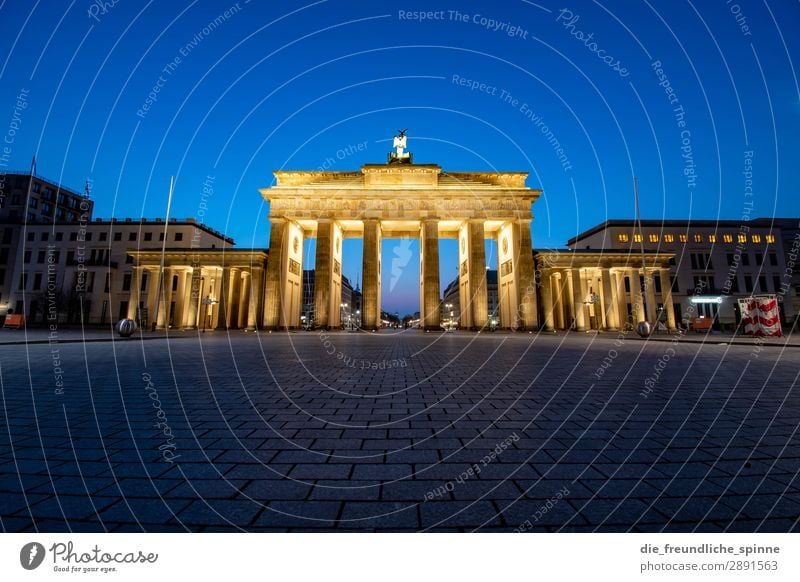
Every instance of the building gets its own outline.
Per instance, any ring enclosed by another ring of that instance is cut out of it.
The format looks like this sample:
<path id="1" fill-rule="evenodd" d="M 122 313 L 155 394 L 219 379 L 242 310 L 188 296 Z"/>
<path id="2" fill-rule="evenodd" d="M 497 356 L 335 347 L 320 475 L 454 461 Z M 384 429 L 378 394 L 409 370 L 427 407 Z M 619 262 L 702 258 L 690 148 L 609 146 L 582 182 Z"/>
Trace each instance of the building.
<path id="1" fill-rule="evenodd" d="M 339 319 L 342 323 L 342 327 L 360 327 L 361 294 L 358 288 L 354 289 L 346 276 L 342 276 L 341 287 L 341 299 L 339 309 Z M 303 305 L 300 319 L 302 328 L 315 327 L 315 270 L 306 268 L 303 272 Z"/>
<path id="2" fill-rule="evenodd" d="M 73 223 L 62 222 L 25 224 L 12 227 L 21 231 L 23 240 L 19 250 L 20 257 L 7 279 L 7 290 L 0 305 L 0 315 L 4 316 L 10 308 L 16 313 L 24 313 L 29 323 L 110 324 L 128 316 L 130 297 L 135 276 L 133 252 L 147 250 L 160 253 L 163 245 L 170 249 L 206 249 L 230 252 L 234 240 L 190 218 L 183 220 L 171 219 L 167 224 L 161 219 L 152 220 L 127 218 Z M 147 273 L 143 273 L 139 291 L 149 293 L 157 282 Z"/>
<path id="3" fill-rule="evenodd" d="M 443 296 L 441 308 L 441 320 L 443 325 L 449 325 L 452 320 L 456 326 L 460 326 L 461 309 L 460 304 L 460 292 L 459 277 L 456 277 L 445 289 Z M 490 326 L 495 326 L 499 317 L 498 311 L 500 306 L 498 290 L 498 271 L 494 269 L 487 269 L 486 274 L 488 318 Z"/>
<path id="4" fill-rule="evenodd" d="M 724 220 L 643 220 L 640 229 L 634 220 L 608 220 L 568 240 L 568 247 L 576 252 L 596 250 L 618 253 L 635 261 L 644 247 L 645 253 L 665 253 L 674 255 L 668 262 L 668 270 L 655 274 L 654 289 L 658 293 L 669 276 L 672 298 L 671 310 L 678 322 L 698 317 L 713 318 L 715 328 L 733 329 L 740 319 L 737 299 L 757 294 L 776 294 L 783 300 L 787 294 L 787 284 L 791 285 L 791 274 L 787 279 L 784 240 L 780 225 L 769 219 L 757 219 L 745 222 Z M 794 319 L 796 312 L 790 300 L 781 302 L 781 314 L 784 324 Z M 793 295 L 797 294 L 796 283 Z"/>
<path id="5" fill-rule="evenodd" d="M 11 298 L 18 284 L 17 273 L 28 249 L 26 245 L 32 236 L 26 229 L 56 222 L 75 225 L 91 222 L 94 203 L 88 196 L 88 192 L 83 194 L 31 173 L 2 173 L 0 177 L 0 319 L 4 318 L 9 308 L 13 310 L 18 307 L 16 298 Z M 53 240 L 55 244 L 62 240 Z"/>

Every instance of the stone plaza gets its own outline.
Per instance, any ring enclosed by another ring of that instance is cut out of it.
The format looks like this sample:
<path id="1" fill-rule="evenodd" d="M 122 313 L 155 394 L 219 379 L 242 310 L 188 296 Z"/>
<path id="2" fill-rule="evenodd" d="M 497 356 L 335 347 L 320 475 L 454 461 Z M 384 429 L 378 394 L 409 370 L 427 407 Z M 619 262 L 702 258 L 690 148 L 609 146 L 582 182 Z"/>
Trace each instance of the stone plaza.
<path id="1" fill-rule="evenodd" d="M 425 333 L 417 329 L 403 332 L 207 332 L 197 330 L 119 340 L 3 345 L 0 375 L 2 389 L 0 507 L 3 531 L 484 531 L 785 532 L 797 530 L 800 513 L 800 398 L 797 393 L 798 349 L 797 345 L 745 345 L 724 341 L 673 341 L 670 335 L 644 341 L 631 333 Z"/>

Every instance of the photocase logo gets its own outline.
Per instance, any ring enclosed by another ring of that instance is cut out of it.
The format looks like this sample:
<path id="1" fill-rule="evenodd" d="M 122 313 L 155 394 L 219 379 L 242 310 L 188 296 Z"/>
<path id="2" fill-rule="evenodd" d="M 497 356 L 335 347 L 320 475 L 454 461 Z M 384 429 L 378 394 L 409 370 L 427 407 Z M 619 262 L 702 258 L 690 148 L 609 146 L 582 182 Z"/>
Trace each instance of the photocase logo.
<path id="1" fill-rule="evenodd" d="M 20 552 L 20 562 L 23 568 L 27 570 L 33 570 L 40 566 L 45 557 L 45 549 L 42 544 L 35 542 L 31 542 L 24 545 Z"/>

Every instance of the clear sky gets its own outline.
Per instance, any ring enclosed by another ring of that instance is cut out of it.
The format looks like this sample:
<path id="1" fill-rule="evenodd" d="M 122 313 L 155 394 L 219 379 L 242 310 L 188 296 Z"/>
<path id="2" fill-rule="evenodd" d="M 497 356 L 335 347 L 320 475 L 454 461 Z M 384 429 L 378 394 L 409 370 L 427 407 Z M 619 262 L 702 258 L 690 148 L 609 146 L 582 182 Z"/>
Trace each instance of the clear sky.
<path id="1" fill-rule="evenodd" d="M 0 0 L 0 132 L 4 132 L 4 170 L 27 168 L 36 152 L 39 173 L 80 191 L 90 178 L 97 217 L 163 217 L 170 174 L 177 177 L 172 217 L 197 217 L 234 238 L 238 247 L 268 246 L 268 209 L 256 190 L 272 184 L 274 169 L 357 170 L 363 163 L 383 163 L 396 128 L 409 128 L 409 145 L 417 162 L 436 163 L 452 171 L 527 171 L 528 185 L 545 191 L 534 207 L 533 246 L 562 247 L 568 238 L 608 218 L 632 218 L 632 175 L 638 176 L 643 218 L 739 218 L 752 202 L 751 216 L 800 216 L 798 149 L 800 101 L 795 63 L 800 62 L 800 4 L 794 2 L 574 1 L 566 4 L 547 1 L 371 2 L 332 0 L 314 2 L 77 0 L 73 2 Z M 383 306 L 401 314 L 418 310 L 418 242 L 384 241 Z M 361 244 L 348 240 L 343 270 L 352 281 L 359 279 Z M 442 241 L 442 287 L 456 275 L 456 244 Z M 200 216 L 203 182 L 214 183 L 204 216 Z M 745 161 L 752 162 L 752 196 L 746 195 Z"/>

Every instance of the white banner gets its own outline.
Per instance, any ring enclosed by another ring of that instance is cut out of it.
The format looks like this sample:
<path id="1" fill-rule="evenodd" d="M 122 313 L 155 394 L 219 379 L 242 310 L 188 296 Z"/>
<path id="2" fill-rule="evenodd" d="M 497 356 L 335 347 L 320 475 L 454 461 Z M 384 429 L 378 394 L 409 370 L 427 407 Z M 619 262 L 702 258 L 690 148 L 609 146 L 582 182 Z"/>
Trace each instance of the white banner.
<path id="1" fill-rule="evenodd" d="M 800 536 L 785 534 L 341 534 L 210 534 L 5 534 L 0 537 L 0 571 L 4 580 L 98 580 L 121 581 L 162 580 L 299 580 L 400 582 L 435 580 L 461 581 L 514 580 L 710 580 L 800 580 Z"/>

